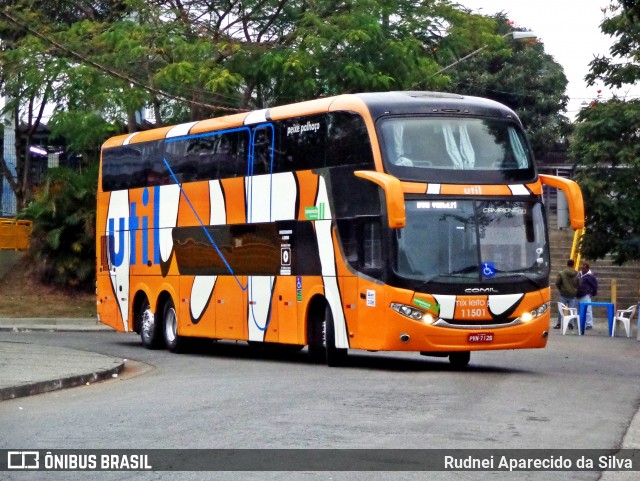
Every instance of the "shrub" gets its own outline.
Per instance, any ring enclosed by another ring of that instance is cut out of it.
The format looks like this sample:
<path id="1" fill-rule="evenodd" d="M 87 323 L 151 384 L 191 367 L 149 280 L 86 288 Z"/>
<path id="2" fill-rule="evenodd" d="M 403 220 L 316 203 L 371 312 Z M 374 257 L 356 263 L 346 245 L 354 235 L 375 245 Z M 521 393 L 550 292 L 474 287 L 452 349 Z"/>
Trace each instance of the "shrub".
<path id="1" fill-rule="evenodd" d="M 28 254 L 34 271 L 42 282 L 59 285 L 74 290 L 92 290 L 95 286 L 95 237 L 96 191 L 98 171 L 98 166 L 96 162 L 80 174 L 68 168 L 56 168 L 49 171 L 46 182 L 37 190 L 31 203 L 21 212 L 20 217 L 32 220 L 33 226 Z"/>

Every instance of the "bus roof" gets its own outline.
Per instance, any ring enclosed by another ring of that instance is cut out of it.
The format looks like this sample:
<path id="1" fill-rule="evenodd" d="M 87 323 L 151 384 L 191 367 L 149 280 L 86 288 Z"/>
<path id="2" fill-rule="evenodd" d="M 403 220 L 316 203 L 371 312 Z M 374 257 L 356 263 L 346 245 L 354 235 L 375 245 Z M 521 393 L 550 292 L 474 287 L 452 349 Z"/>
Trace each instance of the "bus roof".
<path id="1" fill-rule="evenodd" d="M 507 118 L 520 122 L 517 114 L 509 108 L 495 101 L 484 98 L 439 92 L 415 91 L 395 91 L 397 92 L 367 93 L 355 94 L 362 99 L 369 109 L 374 120 L 383 115 L 406 114 L 410 113 L 429 114 L 463 114 L 486 117 Z"/>
<path id="2" fill-rule="evenodd" d="M 416 91 L 397 91 L 389 92 L 346 94 L 237 114 L 198 121 L 129 134 L 120 135 L 109 139 L 102 146 L 106 148 L 127 144 L 216 130 L 222 130 L 260 122 L 292 117 L 310 115 L 333 111 L 348 110 L 362 113 L 367 109 L 374 121 L 384 115 L 427 114 L 466 115 L 510 119 L 520 123 L 518 116 L 509 108 L 495 101 L 477 97 L 438 92 Z"/>

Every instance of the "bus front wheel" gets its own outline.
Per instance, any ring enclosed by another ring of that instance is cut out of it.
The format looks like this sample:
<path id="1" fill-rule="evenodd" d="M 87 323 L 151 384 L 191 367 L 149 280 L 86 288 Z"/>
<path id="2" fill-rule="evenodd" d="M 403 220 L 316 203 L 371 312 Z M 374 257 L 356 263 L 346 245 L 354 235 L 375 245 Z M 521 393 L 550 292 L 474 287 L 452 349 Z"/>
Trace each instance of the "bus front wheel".
<path id="1" fill-rule="evenodd" d="M 467 367 L 470 361 L 470 351 L 461 351 L 459 352 L 451 352 L 449 355 L 449 361 L 452 367 L 460 369 Z"/>
<path id="2" fill-rule="evenodd" d="M 157 322 L 156 317 L 152 311 L 148 300 L 144 299 L 138 311 L 140 330 L 141 341 L 144 347 L 148 349 L 157 349 L 162 347 L 162 334 Z"/>
<path id="3" fill-rule="evenodd" d="M 331 367 L 341 366 L 345 363 L 347 355 L 347 349 L 339 348 L 335 347 L 335 330 L 332 312 L 329 306 L 325 304 L 324 309 L 320 306 L 316 306 L 315 314 L 310 318 L 308 344 L 309 354 L 313 362 L 320 363 L 325 363 Z"/>
<path id="4" fill-rule="evenodd" d="M 324 328 L 325 338 L 326 362 L 329 367 L 337 367 L 342 366 L 346 363 L 347 357 L 347 349 L 341 348 L 337 348 L 335 345 L 335 326 L 332 313 L 330 307 L 327 305 L 325 312 Z"/>

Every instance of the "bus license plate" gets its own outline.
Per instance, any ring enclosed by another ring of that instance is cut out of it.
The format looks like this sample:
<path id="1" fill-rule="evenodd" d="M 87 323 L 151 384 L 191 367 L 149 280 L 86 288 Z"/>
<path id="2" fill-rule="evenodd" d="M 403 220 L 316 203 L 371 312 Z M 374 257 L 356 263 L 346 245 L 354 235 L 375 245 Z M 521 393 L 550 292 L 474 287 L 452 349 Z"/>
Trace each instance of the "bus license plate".
<path id="1" fill-rule="evenodd" d="M 468 343 L 488 343 L 493 342 L 494 338 L 494 333 L 488 332 L 484 332 L 480 333 L 470 333 L 468 336 Z"/>

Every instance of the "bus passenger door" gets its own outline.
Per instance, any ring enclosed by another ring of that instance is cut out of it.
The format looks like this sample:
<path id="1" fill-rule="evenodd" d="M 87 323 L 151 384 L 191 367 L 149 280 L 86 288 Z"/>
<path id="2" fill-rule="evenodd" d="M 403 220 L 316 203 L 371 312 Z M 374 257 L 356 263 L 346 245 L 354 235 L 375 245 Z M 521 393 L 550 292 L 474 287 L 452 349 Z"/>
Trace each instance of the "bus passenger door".
<path id="1" fill-rule="evenodd" d="M 374 349 L 381 348 L 379 340 L 384 338 L 388 325 L 385 321 L 386 317 L 384 302 L 385 300 L 383 286 L 362 278 L 358 278 L 358 299 L 357 308 L 358 316 L 359 340 L 366 346 L 374 346 Z"/>
<path id="2" fill-rule="evenodd" d="M 385 337 L 384 333 L 389 326 L 385 319 L 385 294 L 384 285 L 364 277 L 358 277 L 358 326 L 360 330 L 360 338 L 368 345 L 384 348 L 378 344 Z M 362 224 L 360 232 L 361 257 L 360 264 L 362 271 L 366 274 L 371 274 L 373 278 L 379 278 L 384 265 L 384 261 L 382 237 L 382 225 L 380 217 L 365 220 Z"/>

